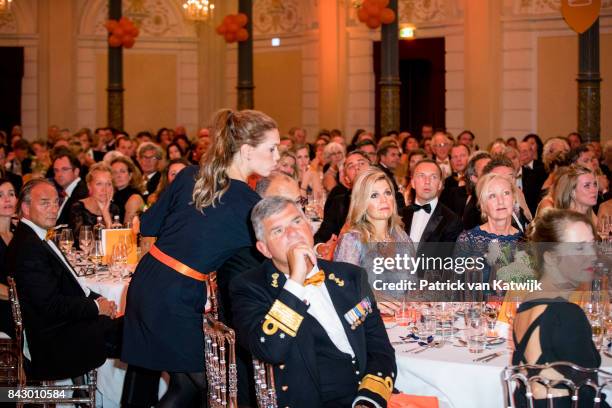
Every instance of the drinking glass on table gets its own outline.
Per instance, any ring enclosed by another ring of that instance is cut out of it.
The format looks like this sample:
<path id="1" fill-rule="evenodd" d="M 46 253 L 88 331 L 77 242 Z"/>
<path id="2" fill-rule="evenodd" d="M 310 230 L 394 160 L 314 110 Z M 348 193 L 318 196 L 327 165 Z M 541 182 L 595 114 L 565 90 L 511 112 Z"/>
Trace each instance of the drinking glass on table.
<path id="1" fill-rule="evenodd" d="M 94 240 L 91 249 L 90 253 L 89 258 L 94 265 L 94 273 L 99 273 L 99 267 L 102 261 L 104 255 L 104 251 L 102 241 L 98 240 Z M 99 276 L 100 278 L 103 276 Z"/>
<path id="2" fill-rule="evenodd" d="M 485 348 L 486 340 L 485 323 L 480 312 L 477 308 L 467 309 L 467 327 L 466 332 L 468 347 L 468 351 L 471 353 L 482 353 Z"/>
<path id="3" fill-rule="evenodd" d="M 126 267 L 128 258 L 128 248 L 125 240 L 121 239 L 116 242 L 113 248 L 111 259 L 111 273 L 113 277 L 118 278 L 122 278 L 125 272 Z"/>
<path id="4" fill-rule="evenodd" d="M 79 232 L 79 246 L 85 258 L 89 255 L 93 242 L 93 234 L 92 230 L 90 226 L 82 226 Z"/>
<path id="5" fill-rule="evenodd" d="M 61 231 L 60 235 L 59 242 L 60 247 L 67 257 L 70 255 L 72 248 L 74 244 L 74 239 L 73 234 L 71 229 L 67 228 L 66 228 Z"/>

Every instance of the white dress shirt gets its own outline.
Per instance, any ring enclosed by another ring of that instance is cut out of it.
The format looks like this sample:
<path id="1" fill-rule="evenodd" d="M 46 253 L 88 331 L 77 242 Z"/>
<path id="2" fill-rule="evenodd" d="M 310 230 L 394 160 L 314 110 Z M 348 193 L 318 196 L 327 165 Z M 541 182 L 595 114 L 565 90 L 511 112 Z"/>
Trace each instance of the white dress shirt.
<path id="1" fill-rule="evenodd" d="M 337 313 L 330 313 L 330 311 L 336 311 L 324 282 L 319 286 L 313 285 L 301 286 L 286 275 L 287 279 L 284 288 L 297 297 L 308 302 L 309 307 L 307 312 L 318 321 L 328 335 L 332 342 L 341 352 L 355 356 L 341 321 Z M 320 270 L 316 264 L 307 276 L 307 278 L 312 276 Z"/>
<path id="2" fill-rule="evenodd" d="M 36 234 L 41 240 L 46 242 L 51 248 L 59 257 L 65 265 L 81 287 L 85 295 L 85 296 L 89 296 L 91 291 L 81 280 L 68 262 L 63 254 L 53 241 L 46 239 L 47 230 L 37 225 L 30 220 L 23 218 L 22 217 L 20 221 L 32 228 Z"/>
<path id="3" fill-rule="evenodd" d="M 516 185 L 518 189 L 523 190 L 523 176 L 522 167 L 521 167 L 518 172 L 517 176 L 516 177 Z"/>
<path id="4" fill-rule="evenodd" d="M 330 313 L 330 311 L 336 311 L 324 282 L 319 286 L 313 285 L 301 286 L 296 282 L 290 279 L 288 275 L 285 275 L 287 279 L 285 283 L 284 288 L 297 297 L 308 302 L 309 306 L 307 313 L 314 317 L 323 328 L 334 345 L 342 352 L 355 357 L 355 354 L 349 342 L 340 318 L 337 313 Z M 377 408 L 381 408 L 379 404 L 369 398 L 361 396 L 362 397 L 356 397 L 351 406 L 354 407 L 358 401 L 364 400 L 370 402 Z M 316 264 L 306 277 L 308 278 L 312 276 L 320 270 Z"/>
<path id="5" fill-rule="evenodd" d="M 429 202 L 431 209 L 430 214 L 423 210 L 415 211 L 412 218 L 410 233 L 410 237 L 415 246 L 419 243 L 422 237 L 424 231 L 436 207 L 438 202 L 438 198 L 436 197 Z M 423 205 L 428 203 L 422 203 L 416 197 L 415 204 L 419 205 Z"/>
<path id="6" fill-rule="evenodd" d="M 79 183 L 81 179 L 82 178 L 78 177 L 76 179 L 67 186 L 64 190 L 66 194 L 66 195 L 63 200 L 58 211 L 57 218 L 59 219 L 61 213 L 68 200 L 71 196 L 78 183 Z M 44 235 L 43 238 L 44 240 Z"/>

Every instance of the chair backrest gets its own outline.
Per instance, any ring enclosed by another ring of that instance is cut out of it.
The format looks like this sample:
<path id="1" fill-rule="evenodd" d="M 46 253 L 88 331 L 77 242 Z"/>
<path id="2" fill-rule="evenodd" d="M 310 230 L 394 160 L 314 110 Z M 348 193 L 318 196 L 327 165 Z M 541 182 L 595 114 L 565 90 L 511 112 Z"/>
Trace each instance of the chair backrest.
<path id="1" fill-rule="evenodd" d="M 25 373 L 23 363 L 22 343 L 23 335 L 23 322 L 16 284 L 14 278 L 10 277 L 7 277 L 9 293 L 9 298 L 12 313 L 15 332 L 15 345 L 17 349 L 17 357 L 18 365 L 17 369 L 18 375 L 18 383 L 20 386 L 24 386 L 26 382 Z"/>
<path id="2" fill-rule="evenodd" d="M 563 361 L 538 365 L 522 365 L 507 367 L 501 372 L 504 391 L 504 397 L 508 407 L 513 408 L 524 405 L 517 402 L 517 397 L 527 402 L 529 408 L 534 408 L 537 391 L 545 390 L 544 396 L 547 400 L 547 408 L 554 408 L 555 404 L 554 398 L 559 397 L 559 390 L 567 390 L 567 398 L 571 398 L 572 408 L 577 408 L 579 403 L 579 397 L 581 398 L 580 407 L 586 407 L 588 403 L 593 403 L 592 408 L 599 408 L 602 400 L 603 390 L 612 386 L 612 373 L 599 369 L 581 367 L 573 363 Z M 588 397 L 587 401 L 583 400 Z"/>
<path id="3" fill-rule="evenodd" d="M 277 408 L 277 401 L 273 369 L 272 365 L 253 358 L 255 385 L 257 404 L 258 408 Z"/>
<path id="4" fill-rule="evenodd" d="M 212 313 L 204 314 L 205 362 L 208 385 L 208 395 L 209 407 L 214 408 L 237 407 L 237 372 L 235 352 L 235 334 L 233 330 L 222 323 L 216 320 Z"/>

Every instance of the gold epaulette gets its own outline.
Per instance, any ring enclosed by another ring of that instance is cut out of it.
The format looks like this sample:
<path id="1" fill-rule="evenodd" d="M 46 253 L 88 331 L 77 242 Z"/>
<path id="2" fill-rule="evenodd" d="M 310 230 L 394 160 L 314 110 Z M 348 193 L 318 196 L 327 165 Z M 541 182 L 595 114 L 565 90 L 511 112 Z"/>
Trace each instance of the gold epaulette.
<path id="1" fill-rule="evenodd" d="M 295 337 L 303 319 L 303 316 L 302 316 L 286 305 L 278 300 L 276 300 L 265 317 L 266 319 L 263 324 L 262 327 L 263 332 L 267 335 L 274 335 L 279 329 L 290 336 Z"/>

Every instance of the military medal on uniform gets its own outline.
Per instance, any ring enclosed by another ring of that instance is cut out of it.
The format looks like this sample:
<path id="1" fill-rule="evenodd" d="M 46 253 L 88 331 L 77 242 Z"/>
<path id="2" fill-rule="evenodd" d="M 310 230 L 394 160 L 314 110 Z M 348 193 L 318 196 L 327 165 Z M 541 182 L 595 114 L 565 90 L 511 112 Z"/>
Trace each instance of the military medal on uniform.
<path id="1" fill-rule="evenodd" d="M 372 306 L 369 297 L 366 297 L 359 302 L 359 303 L 346 313 L 345 312 L 344 317 L 349 324 L 351 325 L 351 329 L 354 330 L 362 323 L 364 322 L 367 315 L 372 312 Z"/>

